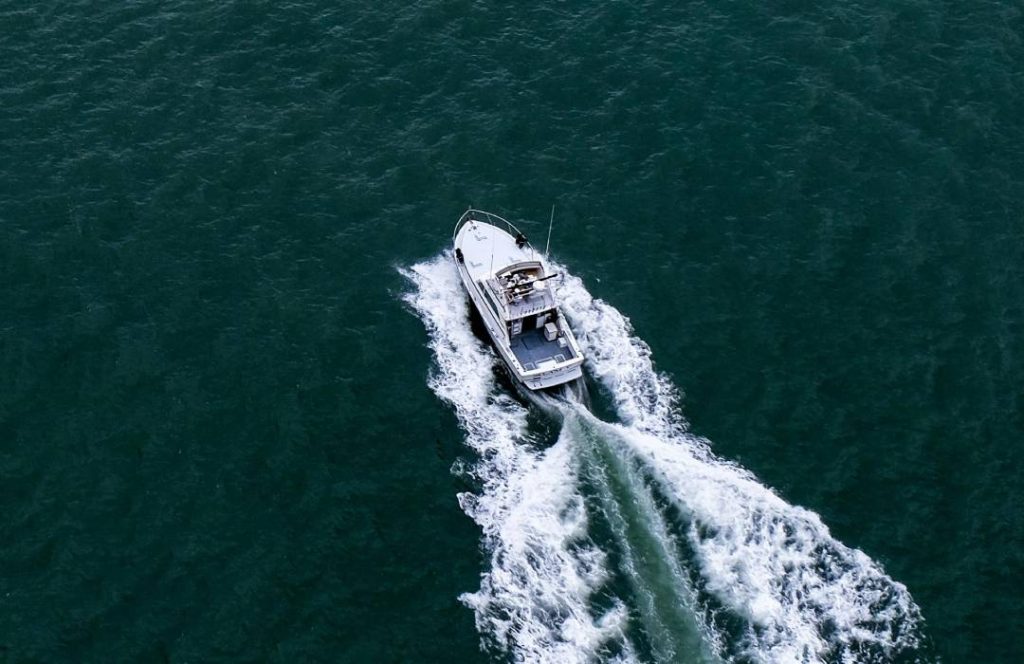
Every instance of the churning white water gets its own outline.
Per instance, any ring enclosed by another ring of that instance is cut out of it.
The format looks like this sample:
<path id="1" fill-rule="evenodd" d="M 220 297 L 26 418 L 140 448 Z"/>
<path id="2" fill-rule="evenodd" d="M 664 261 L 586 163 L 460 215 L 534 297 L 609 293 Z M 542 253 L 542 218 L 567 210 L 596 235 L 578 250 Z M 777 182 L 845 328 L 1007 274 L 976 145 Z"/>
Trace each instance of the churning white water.
<path id="1" fill-rule="evenodd" d="M 628 319 L 610 305 L 592 297 L 579 278 L 567 274 L 558 295 L 587 357 L 587 370 L 608 391 L 620 423 L 601 422 L 578 404 L 561 404 L 563 423 L 554 442 L 530 440 L 524 406 L 501 391 L 494 378 L 495 355 L 470 330 L 467 300 L 448 254 L 403 270 L 414 289 L 404 297 L 426 324 L 436 363 L 428 383 L 453 408 L 478 459 L 469 470 L 480 484 L 480 492 L 458 496 L 463 509 L 482 527 L 490 564 L 478 591 L 464 596 L 484 637 L 520 661 L 578 662 L 639 659 L 641 650 L 657 660 L 787 662 L 882 661 L 894 652 L 917 645 L 920 612 L 904 586 L 887 576 L 868 556 L 835 540 L 815 512 L 787 503 L 747 471 L 714 456 L 707 442 L 687 432 L 674 386 L 654 369 L 648 346 L 634 335 Z M 612 540 L 599 545 L 591 532 L 596 509 Z"/>
<path id="2" fill-rule="evenodd" d="M 482 529 L 491 564 L 478 591 L 464 595 L 462 600 L 475 611 L 477 629 L 520 662 L 588 662 L 603 652 L 614 652 L 625 661 L 633 659 L 632 650 L 624 635 L 627 611 L 622 601 L 615 601 L 602 613 L 594 615 L 589 608 L 591 597 L 605 585 L 609 575 L 605 554 L 588 539 L 588 520 L 567 441 L 564 437 L 544 449 L 531 445 L 526 428 L 526 409 L 495 386 L 493 370 L 495 356 L 470 330 L 468 306 L 451 259 L 446 255 L 402 271 L 416 288 L 405 297 L 426 324 L 436 364 L 428 380 L 432 389 L 454 408 L 466 435 L 466 443 L 480 459 L 468 470 L 482 487 L 478 494 L 459 494 L 460 506 Z"/>

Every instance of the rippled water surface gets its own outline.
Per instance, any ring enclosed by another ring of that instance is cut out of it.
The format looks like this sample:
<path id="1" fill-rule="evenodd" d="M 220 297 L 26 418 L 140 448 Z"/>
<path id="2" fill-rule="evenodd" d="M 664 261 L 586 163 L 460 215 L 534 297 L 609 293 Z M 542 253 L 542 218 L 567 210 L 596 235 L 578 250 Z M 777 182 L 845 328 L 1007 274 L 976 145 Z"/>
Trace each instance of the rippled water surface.
<path id="1" fill-rule="evenodd" d="M 1024 12 L 1018 2 L 554 3 L 518 8 L 471 2 L 0 2 L 0 662 L 210 661 L 477 662 L 493 661 L 1014 662 L 1024 661 L 1024 390 Z M 588 352 L 592 404 L 535 405 L 515 396 L 472 328 L 445 252 L 456 216 L 471 204 L 509 216 L 539 241 L 556 204 L 552 255 L 568 272 L 561 296 Z"/>

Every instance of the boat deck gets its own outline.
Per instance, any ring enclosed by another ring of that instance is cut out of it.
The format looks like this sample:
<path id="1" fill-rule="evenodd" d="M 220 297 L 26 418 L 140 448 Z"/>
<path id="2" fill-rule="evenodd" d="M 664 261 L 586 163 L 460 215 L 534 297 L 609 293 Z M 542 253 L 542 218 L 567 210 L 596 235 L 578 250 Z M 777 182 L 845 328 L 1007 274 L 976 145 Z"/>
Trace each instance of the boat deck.
<path id="1" fill-rule="evenodd" d="M 542 363 L 549 361 L 563 362 L 574 357 L 570 345 L 563 346 L 557 341 L 548 341 L 545 337 L 542 329 L 536 329 L 520 334 L 512 339 L 510 347 L 515 356 L 527 371 L 539 368 Z"/>
<path id="2" fill-rule="evenodd" d="M 474 282 L 493 277 L 494 269 L 526 261 L 537 260 L 537 254 L 530 245 L 518 246 L 513 236 L 501 229 L 483 222 L 469 221 L 459 231 L 453 244 L 463 252 L 465 268 Z"/>

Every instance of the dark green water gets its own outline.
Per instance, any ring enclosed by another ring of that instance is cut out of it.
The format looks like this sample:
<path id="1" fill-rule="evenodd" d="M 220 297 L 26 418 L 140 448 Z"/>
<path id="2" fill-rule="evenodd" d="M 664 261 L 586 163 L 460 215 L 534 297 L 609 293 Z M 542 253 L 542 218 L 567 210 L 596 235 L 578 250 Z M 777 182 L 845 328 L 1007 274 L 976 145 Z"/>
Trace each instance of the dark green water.
<path id="1" fill-rule="evenodd" d="M 683 398 L 691 428 L 786 499 L 819 514 L 837 540 L 863 551 L 908 589 L 924 617 L 921 657 L 950 663 L 1024 661 L 1024 389 L 1024 19 L 1018 2 L 932 3 L 903 0 L 891 3 L 562 3 L 512 10 L 475 2 L 0 3 L 0 662 L 220 661 L 473 662 L 505 657 L 487 649 L 459 595 L 476 590 L 489 562 L 480 531 L 455 500 L 472 486 L 450 467 L 468 454 L 453 411 L 426 384 L 434 360 L 422 324 L 400 297 L 411 288 L 398 269 L 439 254 L 459 213 L 471 203 L 513 218 L 540 239 L 551 203 L 558 204 L 553 252 L 591 291 L 626 315 Z M 594 546 L 615 550 L 594 528 Z"/>

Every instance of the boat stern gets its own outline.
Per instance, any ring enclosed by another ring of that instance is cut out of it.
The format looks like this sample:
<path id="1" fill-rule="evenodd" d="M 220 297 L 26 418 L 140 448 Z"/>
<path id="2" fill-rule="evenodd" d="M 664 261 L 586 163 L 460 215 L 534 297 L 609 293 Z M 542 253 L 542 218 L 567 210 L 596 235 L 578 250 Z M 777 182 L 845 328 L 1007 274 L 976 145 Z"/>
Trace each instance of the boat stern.
<path id="1" fill-rule="evenodd" d="M 582 358 L 573 361 L 562 365 L 525 372 L 520 377 L 521 382 L 530 390 L 540 390 L 555 387 L 575 380 L 582 377 Z"/>

